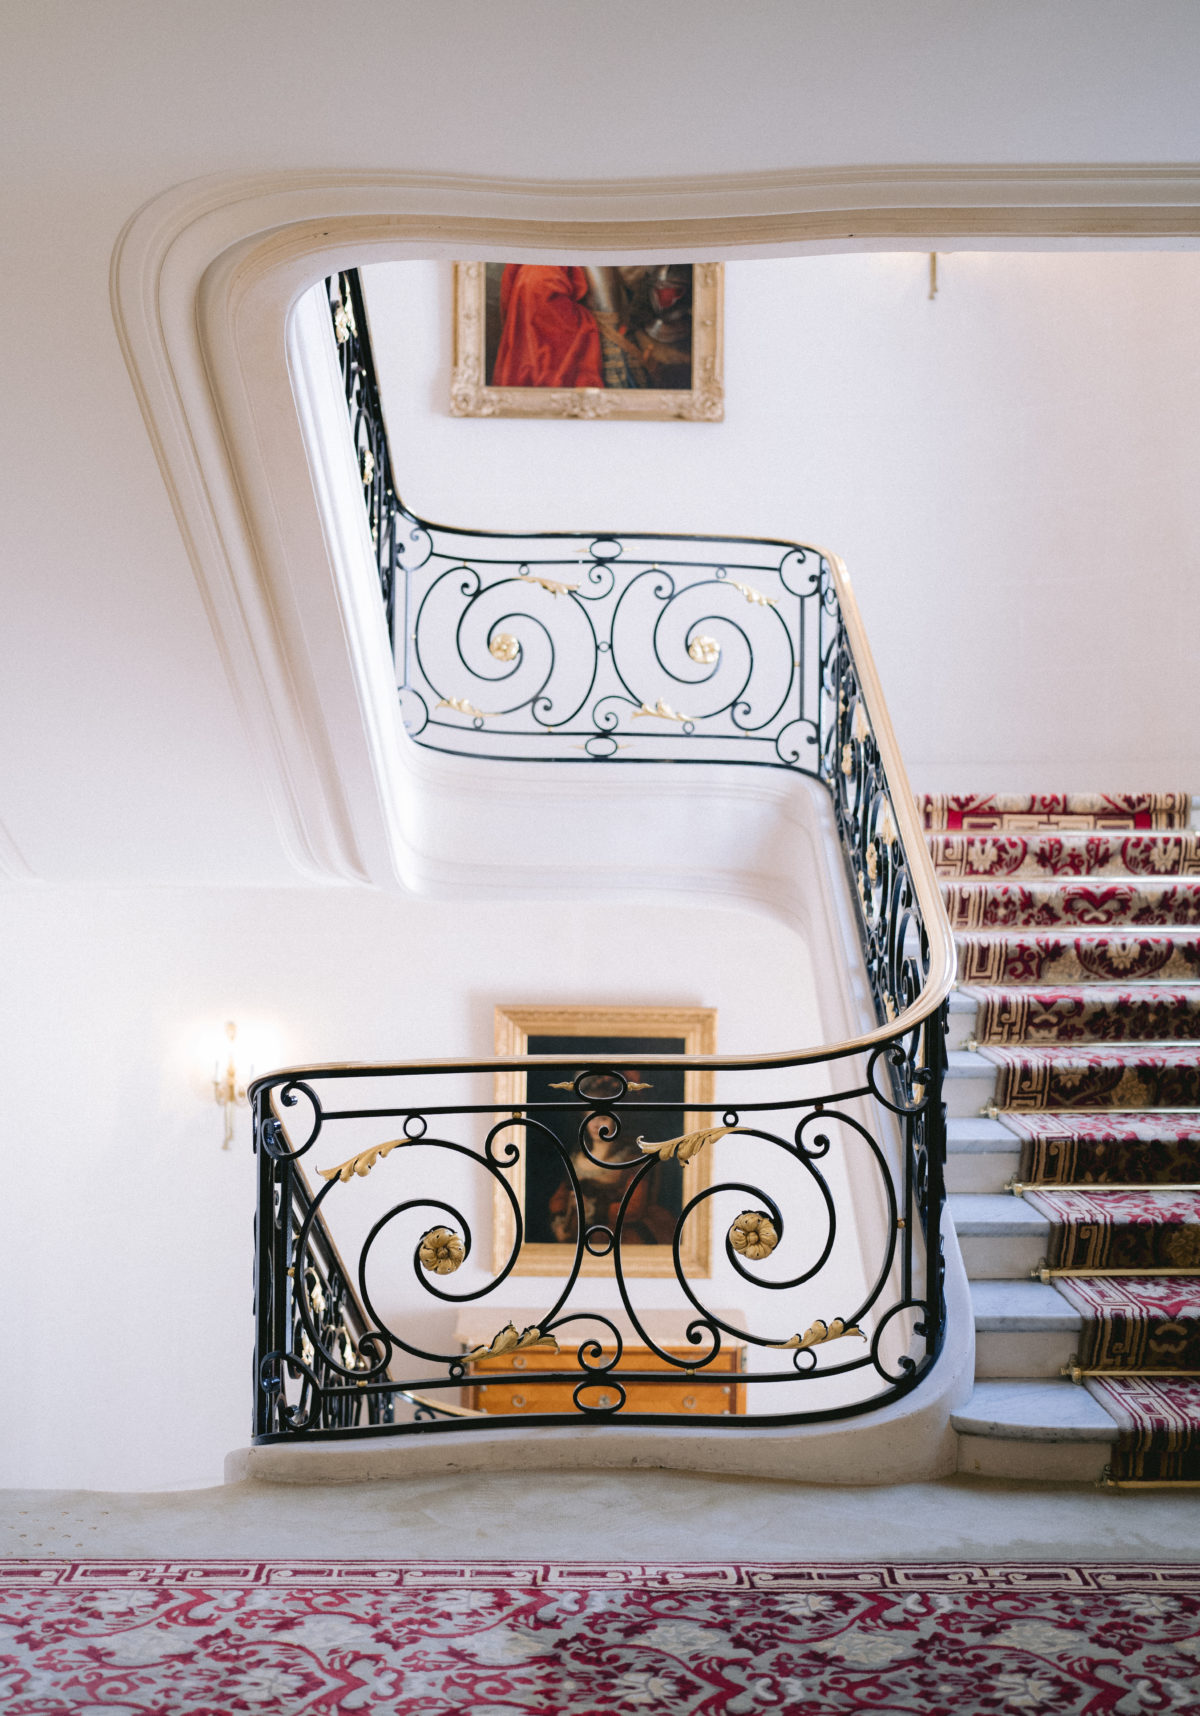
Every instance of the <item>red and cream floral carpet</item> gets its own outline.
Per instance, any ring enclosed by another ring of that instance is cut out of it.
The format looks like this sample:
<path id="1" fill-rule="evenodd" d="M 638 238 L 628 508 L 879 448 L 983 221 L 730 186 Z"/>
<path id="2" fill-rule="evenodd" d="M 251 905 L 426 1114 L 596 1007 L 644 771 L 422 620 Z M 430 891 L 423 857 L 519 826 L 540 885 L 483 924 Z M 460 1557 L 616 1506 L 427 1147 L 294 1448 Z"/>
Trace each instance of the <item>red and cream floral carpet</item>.
<path id="1" fill-rule="evenodd" d="M 53 1562 L 0 1563 L 0 1699 L 7 1716 L 348 1716 L 371 1712 L 401 1716 L 750 1716 L 850 1716 L 1088 1716 L 1195 1711 L 1200 1704 L 1200 1568 L 1192 1566 L 1011 1564 L 549 1565 L 543 1563 Z"/>
<path id="2" fill-rule="evenodd" d="M 1016 1191 L 1051 1223 L 1042 1273 L 1084 1317 L 1072 1374 L 1104 1405 L 1119 1427 L 1111 1475 L 1120 1482 L 1171 1482 L 1200 1480 L 1200 866 L 1200 835 L 1192 827 L 1189 794 L 948 796 L 922 799 L 924 826 L 959 951 L 959 986 L 977 1004 L 971 1049 L 996 1068 L 991 1113 L 1022 1141 Z"/>

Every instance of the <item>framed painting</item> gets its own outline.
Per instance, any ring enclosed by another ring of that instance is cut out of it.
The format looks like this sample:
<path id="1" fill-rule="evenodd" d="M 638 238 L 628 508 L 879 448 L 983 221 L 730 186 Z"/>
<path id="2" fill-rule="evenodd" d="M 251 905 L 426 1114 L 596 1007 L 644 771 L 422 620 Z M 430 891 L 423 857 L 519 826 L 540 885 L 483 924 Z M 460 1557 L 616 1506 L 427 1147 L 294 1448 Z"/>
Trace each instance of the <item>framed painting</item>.
<path id="1" fill-rule="evenodd" d="M 715 422 L 723 419 L 723 264 L 674 263 L 609 266 L 542 265 L 469 262 L 454 265 L 455 343 L 450 412 L 462 416 L 678 419 Z"/>
<path id="2" fill-rule="evenodd" d="M 644 1161 L 637 1135 L 659 1140 L 712 1126 L 713 1072 L 643 1066 L 641 1056 L 667 1054 L 713 1055 L 716 1051 L 716 1010 L 704 1008 L 554 1006 L 496 1007 L 495 1040 L 497 1055 L 562 1055 L 562 1065 L 497 1073 L 495 1095 L 500 1113 L 522 1110 L 529 1101 L 569 1103 L 576 1062 L 603 1061 L 649 1102 L 680 1106 L 650 1111 L 613 1109 L 620 1125 L 609 1139 L 597 1119 L 588 1124 L 587 1150 L 579 1135 L 580 1112 L 566 1107 L 543 1118 L 559 1145 L 517 1126 L 500 1137 L 521 1144 L 520 1160 L 506 1173 L 524 1220 L 524 1241 L 513 1273 L 520 1275 L 561 1275 L 567 1273 L 575 1252 L 581 1209 L 585 1224 L 611 1227 L 630 1178 L 620 1165 Z M 623 1270 L 630 1276 L 673 1276 L 672 1240 L 684 1202 L 710 1183 L 711 1151 L 704 1150 L 685 1166 L 676 1160 L 660 1161 L 641 1179 L 625 1215 L 622 1248 Z M 706 1204 L 687 1221 L 681 1244 L 681 1262 L 688 1277 L 704 1278 L 709 1272 L 709 1212 Z M 499 1186 L 494 1189 L 494 1268 L 500 1270 L 511 1254 L 516 1228 L 509 1201 Z M 582 1274 L 612 1276 L 612 1258 L 584 1254 Z M 577 1201 L 563 1157 L 569 1156 L 580 1187 Z"/>

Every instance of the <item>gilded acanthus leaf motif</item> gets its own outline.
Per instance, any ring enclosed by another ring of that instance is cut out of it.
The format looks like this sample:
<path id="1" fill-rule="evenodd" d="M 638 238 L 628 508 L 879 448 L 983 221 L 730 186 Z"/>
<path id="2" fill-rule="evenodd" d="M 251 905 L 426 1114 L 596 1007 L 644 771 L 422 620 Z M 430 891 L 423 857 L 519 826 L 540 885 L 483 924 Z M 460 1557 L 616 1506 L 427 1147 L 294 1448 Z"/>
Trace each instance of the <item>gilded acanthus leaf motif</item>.
<path id="1" fill-rule="evenodd" d="M 645 1155 L 657 1155 L 662 1160 L 674 1158 L 686 1164 L 707 1145 L 730 1133 L 741 1130 L 735 1126 L 722 1126 L 685 1134 L 678 1137 L 662 1141 L 648 1141 L 640 1137 L 636 1141 Z"/>
<path id="2" fill-rule="evenodd" d="M 870 723 L 863 703 L 860 698 L 855 705 L 851 723 L 851 734 L 853 739 L 861 743 L 870 733 Z"/>
<path id="3" fill-rule="evenodd" d="M 441 698 L 435 708 L 448 708 L 473 718 L 484 719 L 494 716 L 495 712 L 483 712 L 467 700 L 463 698 Z"/>
<path id="4" fill-rule="evenodd" d="M 549 1085 L 549 1089 L 571 1091 L 575 1089 L 575 1080 L 570 1080 L 553 1083 Z M 629 1081 L 626 1087 L 626 1091 L 643 1091 L 653 1088 L 649 1083 L 634 1081 Z M 581 1076 L 590 1076 L 583 1073 Z"/>
<path id="5" fill-rule="evenodd" d="M 319 1170 L 320 1176 L 326 1180 L 338 1179 L 346 1184 L 353 1175 L 365 1177 L 377 1161 L 387 1156 L 394 1149 L 408 1140 L 397 1138 L 369 1148 L 358 1153 L 336 1167 Z"/>
<path id="6" fill-rule="evenodd" d="M 687 647 L 687 654 L 693 661 L 703 664 L 710 664 L 716 661 L 720 654 L 720 645 L 718 640 L 707 634 L 698 634 L 692 638 Z"/>
<path id="7" fill-rule="evenodd" d="M 573 592 L 580 588 L 579 583 L 570 583 L 530 573 L 522 570 L 519 575 L 528 582 L 535 583 L 554 596 Z"/>
<path id="8" fill-rule="evenodd" d="M 771 1254 L 778 1243 L 778 1232 L 769 1214 L 763 1211 L 745 1211 L 734 1220 L 729 1231 L 730 1244 L 735 1251 L 753 1261 L 760 1260 Z"/>
<path id="9" fill-rule="evenodd" d="M 557 1352 L 560 1348 L 553 1334 L 544 1334 L 538 1326 L 529 1326 L 519 1332 L 511 1321 L 493 1339 L 489 1344 L 472 1349 L 463 1356 L 467 1362 L 532 1348 L 545 1348 Z"/>
<path id="10" fill-rule="evenodd" d="M 843 773 L 848 777 L 853 774 L 854 764 L 854 746 L 850 743 L 845 743 L 842 748 L 841 768 Z"/>
<path id="11" fill-rule="evenodd" d="M 748 584 L 735 580 L 728 580 L 731 587 L 739 591 L 748 603 L 753 605 L 770 606 L 777 606 L 777 599 L 769 597 Z"/>
<path id="12" fill-rule="evenodd" d="M 866 856 L 866 867 L 869 880 L 873 883 L 878 879 L 878 852 L 875 843 L 871 842 L 867 847 Z"/>
<path id="13" fill-rule="evenodd" d="M 878 838 L 887 847 L 897 840 L 897 835 L 890 804 L 885 798 L 878 822 Z"/>
<path id="14" fill-rule="evenodd" d="M 841 1338 L 853 1336 L 865 1340 L 867 1335 L 856 1325 L 847 1325 L 841 1318 L 835 1318 L 830 1324 L 819 1318 L 806 1330 L 803 1336 L 796 1334 L 784 1342 L 775 1344 L 782 1349 L 803 1350 Z"/>
<path id="15" fill-rule="evenodd" d="M 661 698 L 653 709 L 644 702 L 633 714 L 632 719 L 648 717 L 662 719 L 677 722 L 687 722 L 692 718 L 675 710 Z"/>

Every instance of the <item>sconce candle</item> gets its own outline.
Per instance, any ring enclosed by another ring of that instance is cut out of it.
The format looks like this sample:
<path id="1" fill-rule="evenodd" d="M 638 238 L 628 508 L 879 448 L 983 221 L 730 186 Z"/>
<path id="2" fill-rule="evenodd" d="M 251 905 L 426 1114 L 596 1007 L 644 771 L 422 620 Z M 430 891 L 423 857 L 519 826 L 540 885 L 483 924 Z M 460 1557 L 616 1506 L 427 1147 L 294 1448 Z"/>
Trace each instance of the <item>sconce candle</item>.
<path id="1" fill-rule="evenodd" d="M 224 1135 L 222 1149 L 230 1149 L 233 1140 L 235 1109 L 247 1101 L 245 1085 L 239 1081 L 235 1057 L 236 1023 L 229 1020 L 224 1028 L 229 1044 L 226 1068 L 222 1072 L 219 1061 L 214 1065 L 213 1084 L 215 1102 L 222 1107 L 224 1115 Z"/>

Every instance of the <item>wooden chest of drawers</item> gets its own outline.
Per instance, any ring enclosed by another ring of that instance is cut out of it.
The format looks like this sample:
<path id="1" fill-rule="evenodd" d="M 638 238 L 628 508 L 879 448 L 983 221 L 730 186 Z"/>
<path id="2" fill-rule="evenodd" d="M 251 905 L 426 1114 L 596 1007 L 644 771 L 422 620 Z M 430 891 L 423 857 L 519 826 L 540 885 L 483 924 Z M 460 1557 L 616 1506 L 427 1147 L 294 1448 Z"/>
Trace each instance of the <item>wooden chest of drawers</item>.
<path id="1" fill-rule="evenodd" d="M 734 1345 L 725 1346 L 704 1374 L 721 1373 L 721 1382 L 706 1383 L 675 1368 L 645 1347 L 625 1345 L 621 1358 L 622 1371 L 663 1371 L 662 1383 L 625 1384 L 628 1397 L 622 1413 L 639 1412 L 692 1416 L 745 1414 L 745 1384 L 741 1377 L 744 1348 Z M 476 1361 L 470 1368 L 472 1382 L 464 1391 L 464 1405 L 484 1412 L 525 1414 L 552 1413 L 576 1414 L 578 1410 L 572 1399 L 575 1384 L 537 1381 L 538 1372 L 577 1370 L 574 1352 L 556 1353 L 543 1348 Z M 620 1397 L 613 1385 L 602 1377 L 591 1382 L 584 1398 L 587 1406 L 598 1407 L 613 1404 Z M 488 1382 L 487 1374 L 515 1372 L 526 1372 L 529 1379 Z M 695 1348 L 663 1344 L 663 1350 L 682 1359 L 695 1356 Z M 581 1381 L 590 1374 L 579 1370 Z"/>

